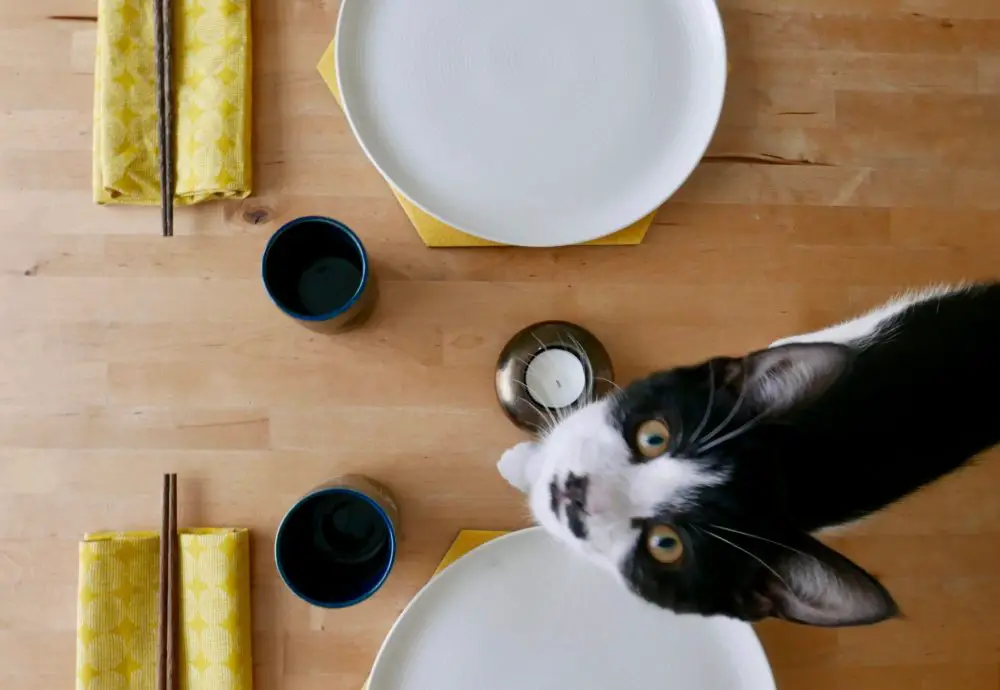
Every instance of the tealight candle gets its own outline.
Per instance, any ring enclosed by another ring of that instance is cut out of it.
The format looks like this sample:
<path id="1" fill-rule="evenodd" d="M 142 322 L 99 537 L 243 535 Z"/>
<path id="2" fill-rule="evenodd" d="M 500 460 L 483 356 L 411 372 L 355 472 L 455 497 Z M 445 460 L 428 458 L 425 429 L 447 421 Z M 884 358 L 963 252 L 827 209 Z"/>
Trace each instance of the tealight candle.
<path id="1" fill-rule="evenodd" d="M 561 418 L 588 401 L 598 399 L 610 392 L 613 386 L 614 374 L 608 353 L 595 336 L 580 326 L 562 321 L 546 321 L 533 324 L 520 330 L 503 348 L 497 362 L 495 374 L 495 386 L 498 400 L 505 414 L 520 428 L 533 433 L 543 433 Z"/>
<path id="2" fill-rule="evenodd" d="M 525 383 L 528 392 L 535 402 L 549 408 L 557 409 L 566 407 L 576 402 L 584 392 L 587 379 L 584 365 L 577 355 L 565 349 L 557 348 L 545 350 L 537 354 L 527 366 L 525 374 Z"/>

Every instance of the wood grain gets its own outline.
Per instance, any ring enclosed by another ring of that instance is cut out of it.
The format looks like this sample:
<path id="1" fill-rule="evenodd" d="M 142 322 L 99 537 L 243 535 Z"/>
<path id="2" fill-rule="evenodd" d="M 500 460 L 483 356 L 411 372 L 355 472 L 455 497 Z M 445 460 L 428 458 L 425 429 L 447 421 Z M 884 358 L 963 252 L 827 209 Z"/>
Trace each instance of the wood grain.
<path id="1" fill-rule="evenodd" d="M 532 320 L 563 317 L 590 327 L 609 348 L 621 379 L 717 353 L 734 353 L 851 315 L 910 285 L 993 276 L 1000 265 L 1000 6 L 995 0 L 721 0 L 733 69 L 721 124 L 706 161 L 661 213 L 642 248 L 429 250 L 422 245 L 381 179 L 364 157 L 314 66 L 334 31 L 335 0 L 260 0 L 254 4 L 255 198 L 177 210 L 174 239 L 161 240 L 156 209 L 98 208 L 90 200 L 94 0 L 0 1 L 0 375 L 0 686 L 28 690 L 68 687 L 73 681 L 77 538 L 87 529 L 156 527 L 158 477 L 178 472 L 183 524 L 240 525 L 253 529 L 254 666 L 258 688 L 358 689 L 383 635 L 461 528 L 516 528 L 527 524 L 521 501 L 493 469 L 501 450 L 522 438 L 496 406 L 491 385 L 493 361 L 507 337 Z M 833 543 L 878 573 L 898 596 L 906 619 L 865 630 L 808 630 L 772 621 L 758 628 L 783 690 L 1000 689 L 1000 559 L 1000 453 L 989 453 L 981 463 L 857 527 Z M 336 473 L 361 471 L 390 485 L 402 505 L 404 536 L 398 568 L 379 596 L 347 612 L 323 612 L 299 602 L 282 588 L 269 558 L 277 521 L 297 496 Z M 258 259 L 268 237 L 281 223 L 308 212 L 335 216 L 357 229 L 370 249 L 383 292 L 367 328 L 331 339 L 298 327 L 274 309 L 260 287 Z"/>

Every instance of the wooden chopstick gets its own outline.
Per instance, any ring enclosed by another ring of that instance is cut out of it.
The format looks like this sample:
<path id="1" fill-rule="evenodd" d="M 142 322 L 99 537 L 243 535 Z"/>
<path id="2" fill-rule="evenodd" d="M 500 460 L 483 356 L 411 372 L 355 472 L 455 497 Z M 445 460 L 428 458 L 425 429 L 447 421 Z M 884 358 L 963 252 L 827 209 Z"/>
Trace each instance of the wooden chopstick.
<path id="1" fill-rule="evenodd" d="M 164 475 L 160 543 L 160 553 L 159 568 L 160 572 L 159 591 L 158 645 L 157 668 L 157 690 L 168 690 L 166 677 L 167 663 L 167 645 L 168 633 L 167 626 L 168 612 L 169 566 L 169 524 L 171 487 L 169 475 Z"/>
<path id="2" fill-rule="evenodd" d="M 178 536 L 177 513 L 177 474 L 169 474 L 169 484 L 171 491 L 169 507 L 168 573 L 167 604 L 167 624 L 166 689 L 171 690 L 177 690 L 179 686 L 177 675 L 177 644 L 179 632 L 177 628 L 178 588 Z"/>
<path id="3" fill-rule="evenodd" d="M 163 236 L 168 237 L 173 236 L 173 210 L 174 172 L 173 149 L 173 118 L 172 114 L 173 92 L 172 48 L 173 42 L 173 29 L 171 0 L 153 0 L 157 82 L 158 135 L 160 152 L 159 163 L 161 194 L 161 219 Z"/>
<path id="4" fill-rule="evenodd" d="M 165 474 L 164 478 L 163 495 L 163 508 L 160 547 L 160 571 L 157 678 L 157 690 L 177 690 L 178 686 L 176 669 L 177 611 L 177 553 L 176 474 Z"/>

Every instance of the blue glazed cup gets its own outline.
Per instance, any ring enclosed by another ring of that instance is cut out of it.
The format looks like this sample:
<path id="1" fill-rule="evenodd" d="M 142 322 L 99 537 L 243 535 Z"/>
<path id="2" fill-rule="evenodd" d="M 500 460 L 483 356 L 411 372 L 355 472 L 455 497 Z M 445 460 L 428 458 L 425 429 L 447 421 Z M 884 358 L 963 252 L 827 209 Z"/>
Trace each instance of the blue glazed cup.
<path id="1" fill-rule="evenodd" d="M 275 544 L 275 562 L 280 578 L 293 593 L 310 604 L 325 608 L 345 608 L 364 601 L 380 589 L 387 579 L 394 565 L 397 549 L 398 510 L 390 493 L 381 485 L 361 475 L 348 475 L 322 485 L 301 498 L 286 514 L 278 527 Z"/>
<path id="2" fill-rule="evenodd" d="M 339 332 L 358 326 L 368 317 L 375 303 L 375 283 L 366 251 L 357 235 L 340 221 L 320 216 L 306 216 L 290 221 L 277 230 L 268 242 L 262 257 L 262 279 L 268 295 L 283 312 L 305 326 L 321 332 Z"/>

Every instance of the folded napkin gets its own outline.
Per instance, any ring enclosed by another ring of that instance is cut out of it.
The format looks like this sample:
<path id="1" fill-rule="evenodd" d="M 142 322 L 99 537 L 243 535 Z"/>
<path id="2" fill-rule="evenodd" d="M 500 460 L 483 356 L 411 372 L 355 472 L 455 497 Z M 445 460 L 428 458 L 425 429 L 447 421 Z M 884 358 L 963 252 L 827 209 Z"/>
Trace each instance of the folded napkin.
<path id="1" fill-rule="evenodd" d="M 501 246 L 497 243 L 472 236 L 442 222 L 418 208 L 390 184 L 391 190 L 425 244 L 431 247 L 456 247 Z M 589 245 L 636 245 L 641 243 L 657 212 L 653 212 L 635 223 L 610 235 L 585 243 Z M 335 61 L 335 42 L 331 42 L 316 67 L 337 101 L 341 105 L 341 97 L 337 81 Z"/>
<path id="2" fill-rule="evenodd" d="M 87 534 L 79 547 L 80 564 L 77 639 L 77 690 L 155 690 L 156 681 L 159 568 L 159 535 L 155 532 L 101 533 Z M 250 690 L 252 684 L 249 565 L 249 532 L 244 529 L 181 529 L 179 540 L 179 678 L 182 690 Z"/>
<path id="3" fill-rule="evenodd" d="M 173 70 L 176 180 L 175 204 L 188 205 L 214 198 L 246 198 L 251 192 L 251 61 L 249 0 L 173 0 L 174 12 Z M 160 204 L 153 6 L 152 0 L 99 0 L 95 75 L 93 178 L 95 201 L 100 204 Z"/>
<path id="4" fill-rule="evenodd" d="M 462 530 L 452 544 L 435 571 L 435 576 L 460 558 L 476 548 L 508 532 L 502 531 Z M 368 686 L 367 680 L 362 689 L 367 690 Z"/>

